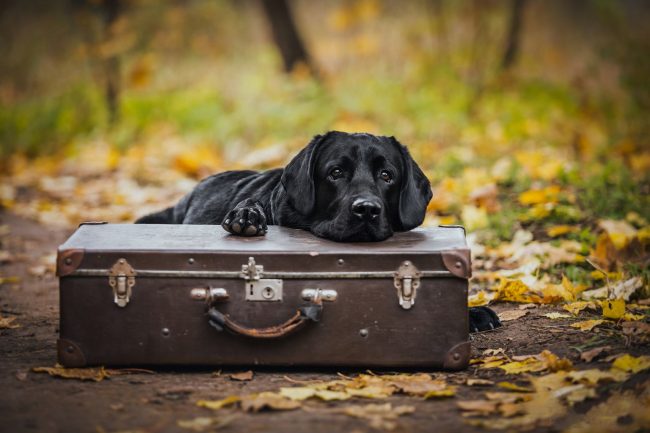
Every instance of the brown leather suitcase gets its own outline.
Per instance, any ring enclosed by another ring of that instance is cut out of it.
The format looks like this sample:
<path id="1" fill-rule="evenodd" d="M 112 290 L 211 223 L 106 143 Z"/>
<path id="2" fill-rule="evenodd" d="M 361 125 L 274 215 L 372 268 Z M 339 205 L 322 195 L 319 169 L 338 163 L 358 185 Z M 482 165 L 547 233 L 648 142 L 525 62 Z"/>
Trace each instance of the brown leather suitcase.
<path id="1" fill-rule="evenodd" d="M 188 365 L 341 366 L 364 368 L 428 368 L 463 369 L 469 360 L 467 291 L 471 265 L 463 227 L 445 226 L 398 233 L 386 241 L 375 243 L 338 243 L 315 237 L 306 231 L 270 226 L 266 237 L 245 238 L 228 235 L 219 226 L 90 224 L 83 224 L 58 250 L 57 274 L 60 278 L 60 338 L 58 342 L 58 360 L 64 366 L 73 367 L 93 365 Z"/>

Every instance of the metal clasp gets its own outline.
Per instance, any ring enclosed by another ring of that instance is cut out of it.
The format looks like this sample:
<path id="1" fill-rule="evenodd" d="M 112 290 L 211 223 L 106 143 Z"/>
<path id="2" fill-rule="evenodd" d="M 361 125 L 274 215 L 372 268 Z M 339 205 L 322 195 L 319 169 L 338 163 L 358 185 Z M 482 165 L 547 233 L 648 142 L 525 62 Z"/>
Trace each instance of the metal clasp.
<path id="1" fill-rule="evenodd" d="M 109 271 L 109 284 L 113 291 L 114 297 L 114 302 L 120 307 L 124 307 L 129 303 L 135 281 L 136 272 L 128 262 L 123 258 L 119 258 Z"/>
<path id="2" fill-rule="evenodd" d="M 338 294 L 336 290 L 328 289 L 316 289 L 308 288 L 301 291 L 301 298 L 306 301 L 313 302 L 320 300 L 330 302 L 336 301 Z"/>
<path id="3" fill-rule="evenodd" d="M 201 301 L 205 301 L 210 304 L 221 301 L 225 301 L 229 299 L 229 295 L 226 289 L 222 288 L 218 288 L 209 286 L 209 287 L 194 288 L 190 290 L 190 295 L 192 299 Z"/>
<path id="4" fill-rule="evenodd" d="M 420 280 L 421 272 L 409 261 L 403 261 L 394 274 L 394 285 L 397 290 L 399 305 L 404 309 L 410 309 L 414 304 L 418 289 L 420 285 Z"/>
<path id="5" fill-rule="evenodd" d="M 242 265 L 242 270 L 240 275 L 245 281 L 245 299 L 248 301 L 282 301 L 283 297 L 283 279 L 262 279 L 264 267 L 256 264 L 254 257 L 249 257 L 248 264 Z"/>

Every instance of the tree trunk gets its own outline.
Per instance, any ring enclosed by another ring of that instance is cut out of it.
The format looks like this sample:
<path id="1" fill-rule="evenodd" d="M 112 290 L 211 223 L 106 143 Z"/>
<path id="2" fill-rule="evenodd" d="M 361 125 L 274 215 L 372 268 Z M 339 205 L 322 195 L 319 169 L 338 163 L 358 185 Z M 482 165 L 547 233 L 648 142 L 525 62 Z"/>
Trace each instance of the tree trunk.
<path id="1" fill-rule="evenodd" d="M 313 66 L 299 33 L 294 20 L 287 0 L 261 0 L 265 14 L 270 24 L 274 41 L 279 50 L 283 60 L 284 70 L 290 73 L 298 64 L 303 63 L 313 71 Z"/>
<path id="2" fill-rule="evenodd" d="M 525 6 L 527 0 L 513 0 L 512 7 L 512 11 L 506 43 L 506 47 L 504 53 L 501 64 L 501 69 L 505 71 L 515 64 L 519 54 L 519 50 L 521 34 L 522 19 Z"/>
<path id="3" fill-rule="evenodd" d="M 110 54 L 103 60 L 105 77 L 106 78 L 105 97 L 107 106 L 110 125 L 114 125 L 119 119 L 119 102 L 121 82 L 120 75 L 120 60 L 117 54 Z M 121 9 L 120 0 L 104 0 L 104 8 L 103 12 L 104 22 L 104 39 L 107 43 L 112 36 L 113 27 L 119 16 Z"/>

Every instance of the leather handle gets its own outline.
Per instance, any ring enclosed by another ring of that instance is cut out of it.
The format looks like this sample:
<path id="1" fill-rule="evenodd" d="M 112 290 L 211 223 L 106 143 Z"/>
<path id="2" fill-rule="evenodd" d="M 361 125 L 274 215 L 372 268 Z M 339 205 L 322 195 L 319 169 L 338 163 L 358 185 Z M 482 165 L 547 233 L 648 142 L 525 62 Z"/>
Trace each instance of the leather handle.
<path id="1" fill-rule="evenodd" d="M 278 325 L 262 328 L 249 328 L 235 322 L 227 315 L 219 311 L 215 306 L 211 306 L 208 311 L 209 322 L 211 326 L 220 331 L 227 329 L 235 334 L 253 338 L 264 339 L 280 338 L 288 335 L 306 327 L 309 323 L 320 321 L 323 307 L 321 298 L 316 299 L 298 309 L 294 315 L 286 321 Z"/>

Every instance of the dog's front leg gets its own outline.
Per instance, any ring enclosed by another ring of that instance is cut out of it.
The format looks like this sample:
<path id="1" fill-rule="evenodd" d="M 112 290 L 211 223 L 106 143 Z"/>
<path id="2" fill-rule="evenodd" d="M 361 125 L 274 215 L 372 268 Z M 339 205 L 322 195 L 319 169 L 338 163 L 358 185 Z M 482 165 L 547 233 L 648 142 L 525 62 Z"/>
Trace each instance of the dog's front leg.
<path id="1" fill-rule="evenodd" d="M 261 236 L 267 233 L 267 227 L 266 218 L 262 204 L 258 201 L 250 199 L 246 199 L 238 203 L 235 208 L 227 213 L 222 223 L 222 227 L 231 234 L 242 236 Z"/>

